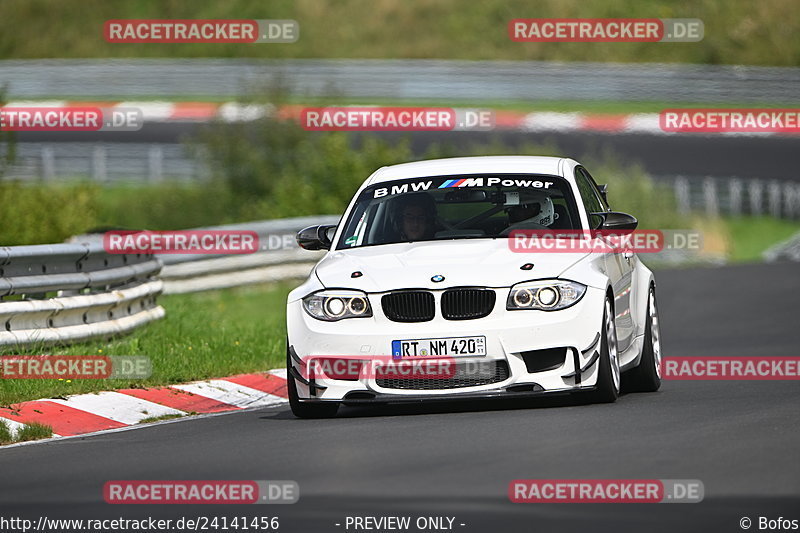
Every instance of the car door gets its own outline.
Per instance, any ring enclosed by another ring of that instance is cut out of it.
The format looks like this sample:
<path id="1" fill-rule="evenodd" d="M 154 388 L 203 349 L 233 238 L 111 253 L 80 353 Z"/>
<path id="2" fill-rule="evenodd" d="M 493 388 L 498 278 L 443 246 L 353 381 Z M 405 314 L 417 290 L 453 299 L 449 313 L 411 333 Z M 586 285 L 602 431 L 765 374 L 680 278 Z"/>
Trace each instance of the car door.
<path id="1" fill-rule="evenodd" d="M 606 273 L 611 281 L 614 296 L 615 324 L 617 329 L 618 347 L 620 353 L 625 351 L 630 345 L 633 340 L 634 328 L 631 305 L 632 299 L 632 257 L 610 240 L 608 242 L 615 245 L 612 251 L 604 254 L 604 262 Z M 597 229 L 602 221 L 601 217 L 588 215 L 590 213 L 607 212 L 609 208 L 599 191 L 593 179 L 586 169 L 580 166 L 575 168 L 575 178 L 590 224 L 590 229 Z"/>

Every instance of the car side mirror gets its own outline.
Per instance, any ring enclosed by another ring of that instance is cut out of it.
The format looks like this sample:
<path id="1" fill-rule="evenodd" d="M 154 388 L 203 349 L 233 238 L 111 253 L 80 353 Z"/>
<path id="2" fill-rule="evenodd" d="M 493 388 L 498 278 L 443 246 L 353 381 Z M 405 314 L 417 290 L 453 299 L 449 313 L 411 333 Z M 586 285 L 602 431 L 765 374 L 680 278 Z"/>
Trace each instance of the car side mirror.
<path id="1" fill-rule="evenodd" d="M 321 250 L 329 250 L 332 244 L 332 238 L 335 233 L 336 225 L 319 225 L 307 227 L 299 231 L 296 236 L 297 243 L 301 248 L 312 251 Z"/>
<path id="2" fill-rule="evenodd" d="M 608 211 L 610 212 L 606 212 L 590 213 L 590 215 L 597 216 L 602 218 L 602 223 L 600 224 L 599 229 L 606 230 L 635 230 L 638 225 L 638 220 L 631 215 L 625 213 Z"/>

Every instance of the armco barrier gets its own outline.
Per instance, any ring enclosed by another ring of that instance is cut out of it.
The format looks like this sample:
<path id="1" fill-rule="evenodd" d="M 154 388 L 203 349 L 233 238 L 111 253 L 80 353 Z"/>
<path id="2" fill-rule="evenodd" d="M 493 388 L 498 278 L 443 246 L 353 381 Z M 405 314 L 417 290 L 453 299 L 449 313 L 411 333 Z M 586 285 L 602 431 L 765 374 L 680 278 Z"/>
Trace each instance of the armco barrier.
<path id="1" fill-rule="evenodd" d="M 319 224 L 338 224 L 339 216 L 324 215 L 320 216 L 302 217 L 202 228 L 208 230 L 242 230 L 255 231 L 259 237 L 260 252 L 244 255 L 196 255 L 182 254 L 158 255 L 164 264 L 160 277 L 165 283 L 164 293 L 184 293 L 304 277 L 308 275 L 314 263 L 320 259 L 324 252 L 311 252 L 300 249 L 295 240 L 295 234 L 304 227 Z"/>
<path id="2" fill-rule="evenodd" d="M 151 255 L 143 254 L 112 255 L 105 252 L 99 243 L 82 244 L 67 243 L 63 244 L 8 247 L 0 248 L 0 346 L 24 346 L 73 342 L 94 338 L 109 337 L 129 331 L 140 325 L 164 316 L 164 311 L 156 302 L 156 296 L 162 292 L 163 284 L 157 277 L 162 265 L 161 261 Z"/>
<path id="3" fill-rule="evenodd" d="M 81 235 L 64 244 L 0 247 L 0 347 L 17 348 L 51 344 L 65 344 L 91 339 L 106 338 L 125 333 L 166 315 L 164 310 L 156 301 L 158 294 L 190 292 L 305 277 L 322 254 L 304 251 L 297 246 L 294 236 L 303 227 L 315 224 L 336 224 L 339 219 L 336 215 L 275 220 L 198 229 L 250 230 L 259 234 L 260 252 L 244 255 L 193 255 L 109 254 L 103 249 L 102 234 Z"/>
<path id="4" fill-rule="evenodd" d="M 490 94 L 494 100 L 584 100 L 731 103 L 751 102 L 785 104 L 795 101 L 800 68 L 671 64 L 651 64 L 532 61 L 488 61 L 407 59 L 191 59 L 103 59 L 4 60 L 0 62 L 0 85 L 7 84 L 9 100 L 26 100 L 79 95 L 88 99 L 130 99 L 172 96 L 188 97 L 213 96 L 217 98 L 241 96 L 242 90 L 279 84 L 291 94 L 307 97 L 337 95 L 342 97 L 401 100 L 483 100 Z"/>

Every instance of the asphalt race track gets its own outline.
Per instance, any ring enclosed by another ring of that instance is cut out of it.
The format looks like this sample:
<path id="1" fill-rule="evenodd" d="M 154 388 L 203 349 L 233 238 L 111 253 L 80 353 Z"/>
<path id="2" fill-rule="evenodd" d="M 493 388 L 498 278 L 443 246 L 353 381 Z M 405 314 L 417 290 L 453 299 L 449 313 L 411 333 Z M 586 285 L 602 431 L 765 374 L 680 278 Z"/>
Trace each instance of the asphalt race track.
<path id="1" fill-rule="evenodd" d="M 486 532 L 609 531 L 740 531 L 739 519 L 748 515 L 757 531 L 759 517 L 800 519 L 800 381 L 666 381 L 658 393 L 625 395 L 612 405 L 582 405 L 572 400 L 541 400 L 524 404 L 478 403 L 370 410 L 349 408 L 333 421 L 298 421 L 283 407 L 163 424 L 147 428 L 0 450 L 0 516 L 92 518 L 245 515 L 280 516 L 280 531 L 341 532 L 347 515 L 455 516 L 455 531 Z M 675 356 L 724 355 L 757 356 L 797 356 L 800 349 L 797 296 L 800 292 L 800 268 L 796 263 L 657 271 L 665 354 Z M 218 479 L 297 480 L 302 496 L 296 505 L 236 506 L 122 506 L 103 503 L 102 484 L 113 479 Z M 705 501 L 693 504 L 511 504 L 506 496 L 509 481 L 522 478 L 700 479 L 705 484 Z"/>
<path id="2" fill-rule="evenodd" d="M 500 132 L 414 132 L 413 136 L 408 133 L 382 133 L 376 134 L 389 139 L 411 137 L 414 154 L 423 158 L 433 142 L 455 147 L 458 153 L 470 145 L 490 143 L 494 140 L 508 149 L 529 144 L 544 145 L 551 153 L 540 155 L 567 155 L 578 160 L 600 157 L 607 153 L 614 154 L 627 163 L 637 163 L 653 176 L 667 175 L 739 177 L 785 180 L 800 180 L 800 174 L 793 171 L 797 165 L 797 155 L 800 150 L 800 136 L 733 136 L 614 134 L 583 132 L 533 132 L 504 131 Z M 17 142 L 25 142 L 178 143 L 188 141 L 203 127 L 198 122 L 147 123 L 139 132 L 22 132 L 17 134 Z"/>

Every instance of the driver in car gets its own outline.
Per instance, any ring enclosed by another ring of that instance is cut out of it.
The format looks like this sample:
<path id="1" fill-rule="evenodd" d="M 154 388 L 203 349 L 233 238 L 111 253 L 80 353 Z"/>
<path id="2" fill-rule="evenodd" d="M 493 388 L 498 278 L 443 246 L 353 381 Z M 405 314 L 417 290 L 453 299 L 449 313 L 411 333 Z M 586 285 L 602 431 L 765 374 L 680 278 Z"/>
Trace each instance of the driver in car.
<path id="1" fill-rule="evenodd" d="M 436 205 L 435 200 L 429 195 L 425 193 L 415 193 L 399 197 L 398 215 L 399 219 L 398 225 L 400 240 L 405 241 L 414 241 L 431 239 L 434 237 L 435 229 Z"/>

